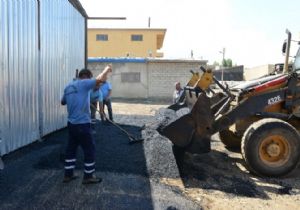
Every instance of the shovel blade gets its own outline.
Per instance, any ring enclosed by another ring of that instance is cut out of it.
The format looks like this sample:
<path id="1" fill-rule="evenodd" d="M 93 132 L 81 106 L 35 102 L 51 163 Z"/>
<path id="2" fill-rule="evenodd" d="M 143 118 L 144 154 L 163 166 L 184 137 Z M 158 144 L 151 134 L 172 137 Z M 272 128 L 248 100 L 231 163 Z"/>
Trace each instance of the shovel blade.
<path id="1" fill-rule="evenodd" d="M 166 108 L 169 109 L 176 111 L 180 110 L 182 108 L 187 107 L 186 103 L 184 102 L 180 103 L 177 103 L 173 104 Z"/>
<path id="2" fill-rule="evenodd" d="M 172 110 L 177 111 L 182 108 L 187 107 L 187 103 L 186 105 L 185 100 L 186 97 L 185 92 L 182 92 L 182 93 L 177 102 L 173 104 L 168 107 L 167 108 L 167 109 L 171 109 Z"/>
<path id="3" fill-rule="evenodd" d="M 144 141 L 145 140 L 141 138 L 137 139 L 137 138 L 132 139 L 130 138 L 129 144 L 131 144 L 140 143 Z"/>

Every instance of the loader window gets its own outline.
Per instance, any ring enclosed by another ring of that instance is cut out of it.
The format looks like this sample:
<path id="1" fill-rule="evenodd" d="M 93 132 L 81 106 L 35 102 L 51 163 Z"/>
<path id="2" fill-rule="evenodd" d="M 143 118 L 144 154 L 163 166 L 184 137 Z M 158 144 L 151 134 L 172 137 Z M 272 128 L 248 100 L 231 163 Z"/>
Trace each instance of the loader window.
<path id="1" fill-rule="evenodd" d="M 293 67 L 294 71 L 296 71 L 299 75 L 300 73 L 300 48 L 299 48 L 294 61 L 294 66 Z"/>

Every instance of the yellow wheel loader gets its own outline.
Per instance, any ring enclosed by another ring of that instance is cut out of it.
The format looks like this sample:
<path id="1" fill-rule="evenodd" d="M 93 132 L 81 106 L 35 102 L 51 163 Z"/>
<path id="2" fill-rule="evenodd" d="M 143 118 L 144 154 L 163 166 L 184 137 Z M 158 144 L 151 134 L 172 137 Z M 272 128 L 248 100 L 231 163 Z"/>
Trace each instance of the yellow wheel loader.
<path id="1" fill-rule="evenodd" d="M 242 155 L 249 170 L 257 175 L 273 177 L 277 177 L 285 175 L 295 169 L 298 164 L 300 157 L 300 135 L 299 135 L 300 123 L 300 47 L 295 58 L 292 70 L 288 72 L 288 65 L 291 40 L 291 33 L 287 30 L 288 38 L 284 48 L 286 55 L 284 70 L 283 72 L 270 75 L 254 80 L 244 82 L 238 85 L 229 88 L 218 81 L 213 75 L 212 70 L 207 70 L 201 67 L 202 74 L 192 72 L 192 78 L 184 88 L 184 93 L 176 104 L 171 105 L 168 108 L 176 111 L 184 107 L 189 107 L 190 111 L 189 113 L 166 125 L 161 125 L 157 130 L 173 142 L 174 147 L 184 152 L 195 153 L 204 153 L 210 151 L 210 140 L 212 135 L 219 132 L 221 141 L 228 147 L 240 147 Z M 212 83 L 218 86 L 220 91 L 216 91 L 211 88 Z"/>

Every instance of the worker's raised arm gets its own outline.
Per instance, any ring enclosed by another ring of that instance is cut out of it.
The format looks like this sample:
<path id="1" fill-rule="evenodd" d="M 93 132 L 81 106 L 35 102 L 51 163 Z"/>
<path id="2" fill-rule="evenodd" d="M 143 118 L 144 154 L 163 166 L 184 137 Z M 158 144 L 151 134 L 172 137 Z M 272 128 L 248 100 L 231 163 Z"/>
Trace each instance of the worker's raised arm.
<path id="1" fill-rule="evenodd" d="M 108 73 L 112 72 L 112 67 L 111 65 L 107 65 L 104 69 L 96 78 L 96 84 L 99 85 L 99 84 L 105 82 L 103 81 L 107 81 L 106 80 Z"/>
<path id="2" fill-rule="evenodd" d="M 66 105 L 66 98 L 65 93 L 61 99 L 61 105 Z"/>

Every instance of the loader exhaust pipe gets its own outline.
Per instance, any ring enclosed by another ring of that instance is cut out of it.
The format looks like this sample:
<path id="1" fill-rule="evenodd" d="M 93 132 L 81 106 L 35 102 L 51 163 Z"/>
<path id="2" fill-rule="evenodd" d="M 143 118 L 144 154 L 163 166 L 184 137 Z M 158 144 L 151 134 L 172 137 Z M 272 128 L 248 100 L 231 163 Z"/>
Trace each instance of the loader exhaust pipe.
<path id="1" fill-rule="evenodd" d="M 290 31 L 287 29 L 286 28 L 286 32 L 288 36 L 288 40 L 287 38 L 285 53 L 286 53 L 285 58 L 284 68 L 284 72 L 282 73 L 286 73 L 288 72 L 289 60 L 290 48 L 292 35 Z"/>

